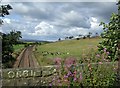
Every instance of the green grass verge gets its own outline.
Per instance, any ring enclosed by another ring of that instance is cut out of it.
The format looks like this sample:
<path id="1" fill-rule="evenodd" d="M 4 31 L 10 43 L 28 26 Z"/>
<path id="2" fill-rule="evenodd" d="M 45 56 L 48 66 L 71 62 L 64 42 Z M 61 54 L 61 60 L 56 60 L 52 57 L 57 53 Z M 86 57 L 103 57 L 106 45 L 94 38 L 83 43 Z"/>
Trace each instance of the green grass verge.
<path id="1" fill-rule="evenodd" d="M 24 44 L 16 44 L 18 45 L 13 45 L 14 52 L 13 53 L 13 57 L 16 58 L 17 58 L 17 57 L 21 52 L 24 48 Z"/>
<path id="2" fill-rule="evenodd" d="M 13 48 L 14 48 L 14 52 L 17 52 L 22 51 L 20 50 L 24 48 L 24 44 L 16 44 L 18 45 L 14 45 Z"/>

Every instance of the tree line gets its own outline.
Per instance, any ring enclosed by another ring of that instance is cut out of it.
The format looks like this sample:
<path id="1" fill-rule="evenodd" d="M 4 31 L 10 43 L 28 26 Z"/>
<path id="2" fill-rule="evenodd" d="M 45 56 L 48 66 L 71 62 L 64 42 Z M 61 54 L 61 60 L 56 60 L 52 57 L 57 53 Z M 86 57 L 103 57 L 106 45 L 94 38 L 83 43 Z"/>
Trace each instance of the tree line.
<path id="1" fill-rule="evenodd" d="M 76 40 L 89 38 L 89 39 L 93 37 L 93 38 L 98 37 L 99 37 L 99 34 L 96 32 L 94 36 L 92 36 L 93 33 L 92 32 L 88 32 L 88 34 L 86 35 L 79 34 L 76 38 L 76 36 L 69 36 L 65 37 L 65 40 L 70 39 L 76 39 Z M 61 38 L 58 38 L 58 41 L 61 41 Z"/>

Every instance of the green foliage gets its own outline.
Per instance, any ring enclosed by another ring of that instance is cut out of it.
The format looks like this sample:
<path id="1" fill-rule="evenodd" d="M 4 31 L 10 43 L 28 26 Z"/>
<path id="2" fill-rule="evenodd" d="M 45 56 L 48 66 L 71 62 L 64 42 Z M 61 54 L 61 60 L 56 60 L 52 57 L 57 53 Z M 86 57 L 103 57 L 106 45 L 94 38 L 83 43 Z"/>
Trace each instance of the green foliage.
<path id="1" fill-rule="evenodd" d="M 11 31 L 8 35 L 9 39 L 12 43 L 13 44 L 18 44 L 18 41 L 21 37 L 22 39 L 21 32 L 19 31 Z"/>
<path id="2" fill-rule="evenodd" d="M 9 15 L 10 14 L 9 11 L 10 10 L 13 8 L 8 4 L 9 5 L 1 5 L 0 8 L 0 16 L 4 17 L 5 15 Z"/>
<path id="3" fill-rule="evenodd" d="M 92 33 L 90 31 L 87 36 L 89 39 L 91 37 Z"/>
<path id="4" fill-rule="evenodd" d="M 14 59 L 12 56 L 13 50 L 13 46 L 11 40 L 13 40 L 9 38 L 11 38 L 10 35 L 11 34 L 5 34 L 0 32 L 0 37 L 2 40 L 2 62 L 4 66 L 2 67 L 12 67 L 12 66 Z M 9 5 L 1 5 L 0 8 L 0 17 L 4 17 L 5 15 L 9 15 L 10 14 L 9 11 L 10 10 L 13 8 L 8 4 Z M 1 18 L 0 20 L 0 25 L 4 24 L 3 23 L 3 21 Z"/>
<path id="5" fill-rule="evenodd" d="M 20 53 L 24 48 L 24 44 L 16 44 L 18 45 L 13 45 L 14 52 L 12 53 L 17 54 L 19 55 Z"/>
<path id="6" fill-rule="evenodd" d="M 117 39 L 120 39 L 120 31 L 118 27 L 118 21 L 119 23 L 118 18 L 119 20 L 118 14 L 113 13 L 110 19 L 110 22 L 107 24 L 106 24 L 103 22 L 102 21 L 100 25 L 103 25 L 103 29 L 104 31 L 101 35 L 101 36 L 104 40 L 100 43 L 99 44 L 98 48 L 100 49 L 98 49 L 102 54 L 104 49 L 105 49 L 111 54 L 108 55 L 108 59 L 113 60 L 117 60 L 118 58 L 118 46 L 119 40 Z"/>
<path id="7" fill-rule="evenodd" d="M 13 53 L 13 47 L 11 41 L 9 40 L 9 38 L 7 34 L 2 34 L 2 63 L 3 63 L 4 67 L 11 67 L 13 59 L 12 59 L 12 55 L 11 54 Z M 11 64 L 10 64 L 11 61 Z M 12 60 L 11 59 L 12 59 Z"/>
<path id="8" fill-rule="evenodd" d="M 84 36 L 83 39 L 86 39 L 86 36 Z"/>
<path id="9" fill-rule="evenodd" d="M 1 5 L 0 8 L 0 17 L 5 17 L 5 15 L 9 15 L 10 14 L 9 11 L 10 10 L 13 8 L 8 4 L 9 5 Z M 0 25 L 3 24 L 3 20 L 1 18 L 0 21 Z"/>
<path id="10" fill-rule="evenodd" d="M 18 41 L 21 36 L 21 32 L 19 31 L 15 31 L 17 32 L 13 31 L 7 34 L 3 33 L 1 33 L 2 37 L 2 59 L 3 67 L 6 67 L 4 68 L 8 67 L 12 67 L 13 64 L 15 60 L 12 55 L 12 54 L 14 50 L 13 46 L 15 43 L 16 45 Z"/>
<path id="11" fill-rule="evenodd" d="M 12 55 L 12 54 L 14 50 L 13 46 L 14 44 L 18 44 L 18 40 L 23 37 L 21 37 L 21 32 L 19 31 L 11 31 L 11 32 L 7 34 L 3 33 L 0 33 L 0 37 L 2 40 L 2 59 L 3 67 L 6 67 L 4 68 L 8 67 L 12 67 L 13 64 L 15 60 Z M 10 10 L 13 8 L 8 4 L 9 5 L 1 5 L 0 8 L 0 17 L 5 17 L 5 15 L 9 15 L 10 14 L 9 11 Z M 1 18 L 0 21 L 0 25 L 3 24 L 3 20 Z"/>
<path id="12" fill-rule="evenodd" d="M 28 47 L 30 45 L 27 43 L 23 45 L 25 46 L 23 47 Z"/>

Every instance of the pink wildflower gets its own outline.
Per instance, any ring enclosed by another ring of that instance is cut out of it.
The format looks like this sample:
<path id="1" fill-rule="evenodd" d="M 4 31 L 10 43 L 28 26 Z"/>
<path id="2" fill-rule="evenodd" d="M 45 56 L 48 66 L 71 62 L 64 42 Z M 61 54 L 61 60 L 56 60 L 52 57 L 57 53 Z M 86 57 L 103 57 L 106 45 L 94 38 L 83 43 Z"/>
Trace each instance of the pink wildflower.
<path id="1" fill-rule="evenodd" d="M 76 64 L 76 60 L 73 58 L 67 58 L 65 61 L 65 65 L 67 65 L 69 67 L 74 64 Z"/>
<path id="2" fill-rule="evenodd" d="M 64 75 L 64 78 L 68 78 L 68 75 Z"/>
<path id="3" fill-rule="evenodd" d="M 49 86 L 52 86 L 52 83 L 50 83 Z"/>
<path id="4" fill-rule="evenodd" d="M 68 76 L 70 76 L 72 73 L 69 71 L 67 75 Z"/>
<path id="5" fill-rule="evenodd" d="M 102 64 L 102 62 L 99 62 L 99 64 Z"/>
<path id="6" fill-rule="evenodd" d="M 74 81 L 78 80 L 76 79 L 78 78 L 74 77 Z"/>
<path id="7" fill-rule="evenodd" d="M 60 80 L 58 78 L 58 83 L 60 83 Z"/>
<path id="8" fill-rule="evenodd" d="M 106 52 L 106 50 L 108 49 L 104 48 L 104 52 Z"/>
<path id="9" fill-rule="evenodd" d="M 53 78 L 53 81 L 55 81 L 55 78 Z"/>
<path id="10" fill-rule="evenodd" d="M 76 70 L 72 73 L 76 74 L 78 72 Z"/>
<path id="11" fill-rule="evenodd" d="M 83 78 L 82 77 L 82 73 L 80 73 L 80 82 Z"/>
<path id="12" fill-rule="evenodd" d="M 100 57 L 100 55 L 98 54 L 95 56 Z"/>
<path id="13" fill-rule="evenodd" d="M 107 54 L 110 54 L 108 51 Z"/>
<path id="14" fill-rule="evenodd" d="M 56 58 L 55 57 L 54 62 L 56 65 L 60 65 L 61 63 L 61 58 Z"/>

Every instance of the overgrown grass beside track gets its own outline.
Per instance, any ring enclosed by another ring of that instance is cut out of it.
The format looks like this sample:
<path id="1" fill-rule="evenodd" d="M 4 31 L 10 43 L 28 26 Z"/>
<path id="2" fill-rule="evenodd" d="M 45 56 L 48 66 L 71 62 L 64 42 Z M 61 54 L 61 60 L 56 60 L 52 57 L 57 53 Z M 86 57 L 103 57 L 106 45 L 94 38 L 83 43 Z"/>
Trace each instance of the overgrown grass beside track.
<path id="1" fill-rule="evenodd" d="M 14 48 L 14 52 L 17 52 L 22 51 L 20 50 L 24 48 L 24 44 L 16 44 L 18 45 L 14 45 L 13 48 Z"/>
<path id="2" fill-rule="evenodd" d="M 19 55 L 24 48 L 24 44 L 16 44 L 18 45 L 14 45 L 13 48 L 14 49 L 13 56 L 15 58 Z"/>

